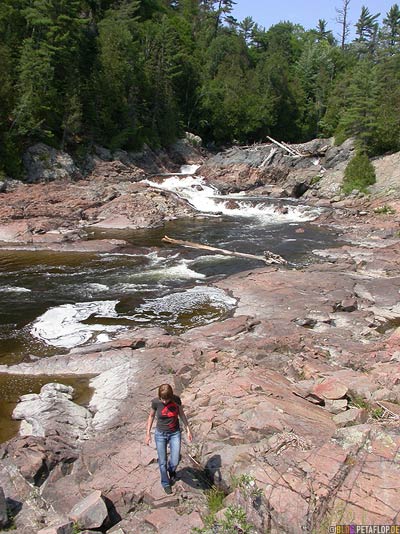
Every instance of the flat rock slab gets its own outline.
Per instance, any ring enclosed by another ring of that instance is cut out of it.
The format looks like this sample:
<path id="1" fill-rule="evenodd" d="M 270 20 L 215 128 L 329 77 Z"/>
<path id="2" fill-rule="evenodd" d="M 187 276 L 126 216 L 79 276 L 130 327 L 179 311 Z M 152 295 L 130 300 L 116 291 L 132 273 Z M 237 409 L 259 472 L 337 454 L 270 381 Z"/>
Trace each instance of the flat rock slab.
<path id="1" fill-rule="evenodd" d="M 145 521 L 155 528 L 157 532 L 164 534 L 175 534 L 187 532 L 191 532 L 195 528 L 199 528 L 203 527 L 203 523 L 198 512 L 193 512 L 190 514 L 184 516 L 180 516 L 172 509 L 159 509 L 145 516 Z"/>
<path id="2" fill-rule="evenodd" d="M 348 390 L 347 386 L 340 382 L 332 379 L 328 379 L 314 386 L 312 393 L 318 397 L 322 399 L 335 400 L 341 399 L 347 394 Z"/>

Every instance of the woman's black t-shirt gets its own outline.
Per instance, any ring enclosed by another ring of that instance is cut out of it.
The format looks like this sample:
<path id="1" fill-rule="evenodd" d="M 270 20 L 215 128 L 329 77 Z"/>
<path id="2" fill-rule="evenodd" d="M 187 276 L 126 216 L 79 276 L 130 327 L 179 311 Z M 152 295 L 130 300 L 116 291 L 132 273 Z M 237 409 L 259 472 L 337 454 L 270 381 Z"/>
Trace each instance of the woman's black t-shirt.
<path id="1" fill-rule="evenodd" d="M 161 400 L 157 398 L 153 399 L 151 405 L 152 409 L 156 411 L 157 423 L 156 428 L 161 431 L 165 431 L 174 432 L 179 430 L 179 407 L 182 403 L 180 397 L 174 395 L 172 399 L 168 404 L 164 404 Z"/>

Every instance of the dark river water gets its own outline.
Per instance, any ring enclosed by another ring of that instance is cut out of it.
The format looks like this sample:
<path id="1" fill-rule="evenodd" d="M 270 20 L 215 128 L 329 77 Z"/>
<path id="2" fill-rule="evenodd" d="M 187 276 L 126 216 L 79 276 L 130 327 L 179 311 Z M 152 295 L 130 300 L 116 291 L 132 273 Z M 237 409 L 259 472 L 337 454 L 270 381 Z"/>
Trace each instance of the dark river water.
<path id="1" fill-rule="evenodd" d="M 114 335 L 134 326 L 159 325 L 171 332 L 177 332 L 221 318 L 232 312 L 235 302 L 229 295 L 209 285 L 212 281 L 240 271 L 264 266 L 262 262 L 169 245 L 162 242 L 163 235 L 236 251 L 260 255 L 267 250 L 280 254 L 288 261 L 288 268 L 304 265 L 312 260 L 312 250 L 335 245 L 337 237 L 330 229 L 309 223 L 319 213 L 315 210 L 292 202 L 237 198 L 233 209 L 226 208 L 226 198 L 210 199 L 210 190 L 199 202 L 196 190 L 189 186 L 189 193 L 196 197 L 192 204 L 205 213 L 194 219 L 172 221 L 157 229 L 89 232 L 88 239 L 115 238 L 127 240 L 128 246 L 119 253 L 112 254 L 0 251 L 0 364 L 10 364 L 63 353 L 75 346 L 108 340 Z M 38 392 L 43 384 L 49 381 L 48 377 L 9 376 L 0 374 L 0 441 L 7 439 L 16 431 L 16 423 L 10 423 L 11 412 L 19 396 L 31 392 Z M 78 402 L 88 402 L 88 378 L 51 377 L 51 381 L 70 382 L 77 390 Z"/>

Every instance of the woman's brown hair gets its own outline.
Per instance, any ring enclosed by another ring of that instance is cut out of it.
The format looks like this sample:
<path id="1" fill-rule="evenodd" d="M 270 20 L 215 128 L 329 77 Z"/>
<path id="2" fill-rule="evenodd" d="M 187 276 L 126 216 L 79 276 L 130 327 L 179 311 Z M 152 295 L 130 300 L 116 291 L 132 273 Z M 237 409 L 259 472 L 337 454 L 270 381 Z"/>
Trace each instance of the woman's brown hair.
<path id="1" fill-rule="evenodd" d="M 159 399 L 164 400 L 172 400 L 173 396 L 173 391 L 172 387 L 168 384 L 162 384 L 161 386 L 160 384 L 158 391 L 158 395 Z"/>

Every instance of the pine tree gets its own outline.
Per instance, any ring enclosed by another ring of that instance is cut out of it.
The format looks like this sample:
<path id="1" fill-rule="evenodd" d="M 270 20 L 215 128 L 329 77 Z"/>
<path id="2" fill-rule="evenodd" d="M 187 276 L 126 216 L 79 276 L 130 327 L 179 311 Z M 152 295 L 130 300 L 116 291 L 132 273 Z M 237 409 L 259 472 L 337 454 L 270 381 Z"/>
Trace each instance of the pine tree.
<path id="1" fill-rule="evenodd" d="M 369 148 L 373 145 L 376 134 L 377 120 L 378 86 L 376 74 L 376 70 L 373 64 L 368 60 L 363 60 L 354 68 L 348 88 L 347 101 L 347 105 L 340 118 L 335 135 L 339 144 L 351 135 L 358 140 L 360 146 L 364 148 Z"/>
<path id="2" fill-rule="evenodd" d="M 245 17 L 241 23 L 240 21 L 239 28 L 239 33 L 242 34 L 246 42 L 247 43 L 251 43 L 251 40 L 253 32 L 255 25 L 255 23 L 251 17 Z"/>
<path id="3" fill-rule="evenodd" d="M 382 44 L 385 51 L 391 55 L 400 52 L 400 9 L 398 4 L 394 4 L 389 11 L 386 16 L 383 20 L 383 27 L 381 31 L 380 40 Z"/>
<path id="4" fill-rule="evenodd" d="M 296 65 L 296 73 L 302 87 L 304 94 L 304 101 L 302 125 L 303 134 L 307 138 L 319 136 L 319 129 L 320 121 L 326 111 L 328 96 L 331 91 L 336 67 L 335 48 L 330 45 L 326 35 L 326 40 L 311 41 L 305 44 L 302 54 Z"/>
<path id="5" fill-rule="evenodd" d="M 384 59 L 377 67 L 378 93 L 376 105 L 376 120 L 377 124 L 375 137 L 372 141 L 372 145 L 374 153 L 379 154 L 389 151 L 400 151 L 400 53 L 384 58 Z"/>
<path id="6" fill-rule="evenodd" d="M 136 131 L 140 129 L 138 88 L 137 84 L 143 70 L 141 65 L 137 16 L 140 3 L 136 2 L 132 4 L 122 5 L 118 9 L 108 11 L 98 26 L 98 62 L 95 70 L 93 83 L 95 90 L 94 105 L 98 111 L 95 120 L 95 139 L 113 149 L 128 146 L 140 146 L 141 142 L 134 139 Z"/>
<path id="7" fill-rule="evenodd" d="M 357 37 L 354 44 L 355 45 L 358 56 L 361 57 L 367 54 L 372 55 L 375 51 L 377 43 L 378 29 L 378 20 L 380 13 L 372 15 L 367 7 L 363 6 L 362 7 L 360 16 L 355 26 Z"/>
<path id="8" fill-rule="evenodd" d="M 27 36 L 22 43 L 18 69 L 17 96 L 15 110 L 15 126 L 20 134 L 48 141 L 53 139 L 66 140 L 66 132 L 62 131 L 63 118 L 68 112 L 66 105 L 73 91 L 75 91 L 79 74 L 77 69 L 81 35 L 86 22 L 81 16 L 79 0 L 36 0 L 22 11 L 26 19 Z"/>

